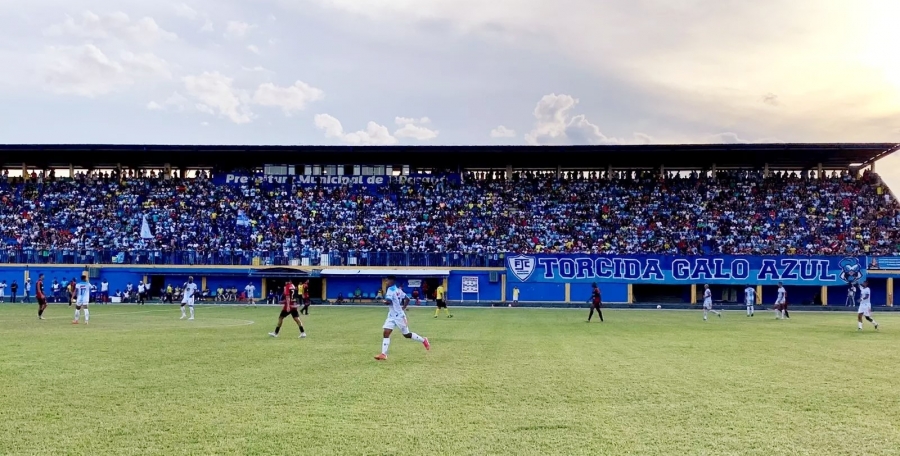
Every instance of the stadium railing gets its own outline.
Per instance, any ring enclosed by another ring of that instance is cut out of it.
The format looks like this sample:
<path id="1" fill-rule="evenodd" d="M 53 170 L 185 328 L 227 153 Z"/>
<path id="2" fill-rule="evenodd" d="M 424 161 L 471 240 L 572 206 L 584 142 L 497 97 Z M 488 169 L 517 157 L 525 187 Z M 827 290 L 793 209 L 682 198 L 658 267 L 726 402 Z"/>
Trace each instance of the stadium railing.
<path id="1" fill-rule="evenodd" d="M 504 267 L 504 253 L 481 254 L 461 253 L 372 252 L 361 252 L 355 251 L 315 254 L 299 251 L 267 250 L 217 252 L 207 252 L 195 250 L 132 250 L 110 249 L 35 249 L 25 247 L 0 250 L 0 264 L 15 264 L 44 265 L 56 264 L 69 265 L 118 264 L 142 265 L 215 265 L 256 266 L 348 266 L 371 267 L 383 266 L 400 267 Z"/>

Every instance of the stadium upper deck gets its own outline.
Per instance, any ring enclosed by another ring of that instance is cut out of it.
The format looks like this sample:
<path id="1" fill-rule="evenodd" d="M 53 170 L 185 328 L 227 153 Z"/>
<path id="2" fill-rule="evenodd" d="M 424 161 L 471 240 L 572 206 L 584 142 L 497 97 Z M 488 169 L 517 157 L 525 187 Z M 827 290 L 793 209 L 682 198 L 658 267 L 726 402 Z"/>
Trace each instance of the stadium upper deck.
<path id="1" fill-rule="evenodd" d="M 876 174 L 854 172 L 897 149 L 892 144 L 794 145 L 549 148 L 419 148 L 283 148 L 147 146 L 2 146 L 3 162 L 8 168 L 27 160 L 25 172 L 36 177 L 25 184 L 5 177 L 0 182 L 0 238 L 5 243 L 0 262 L 59 263 L 269 264 L 433 266 L 501 266 L 507 252 L 706 255 L 711 254 L 865 254 L 882 255 L 900 253 L 900 209 Z M 379 180 L 323 184 L 318 178 L 327 174 L 342 178 L 421 173 L 444 168 L 465 170 L 419 181 Z M 43 178 L 33 169 L 66 167 L 66 156 L 71 167 L 98 169 L 70 180 Z M 173 178 L 150 169 L 216 169 Z M 278 179 L 257 180 L 253 170 L 276 170 Z M 832 170 L 812 173 L 782 172 L 778 169 Z M 233 167 L 251 171 L 225 176 Z M 142 236 L 145 215 L 151 236 Z M 695 170 L 691 173 L 673 173 L 669 170 Z M 717 173 L 697 171 L 718 167 Z M 466 171 L 494 169 L 494 173 Z M 641 167 L 643 172 L 621 171 Z"/>

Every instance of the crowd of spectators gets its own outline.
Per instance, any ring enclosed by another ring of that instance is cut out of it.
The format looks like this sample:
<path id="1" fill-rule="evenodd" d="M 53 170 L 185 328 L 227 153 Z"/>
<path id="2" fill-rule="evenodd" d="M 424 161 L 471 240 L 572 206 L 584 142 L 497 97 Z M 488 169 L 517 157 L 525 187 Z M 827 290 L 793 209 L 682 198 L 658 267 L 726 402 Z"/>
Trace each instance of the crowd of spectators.
<path id="1" fill-rule="evenodd" d="M 129 262 L 158 262 L 217 263 L 223 258 L 240 265 L 261 257 L 266 262 L 306 258 L 317 265 L 322 255 L 332 256 L 331 265 L 353 258 L 360 262 L 382 253 L 404 256 L 463 256 L 502 261 L 503 253 L 675 254 L 680 255 L 741 254 L 817 255 L 846 254 L 891 255 L 900 252 L 900 209 L 876 174 L 833 173 L 820 178 L 790 173 L 774 173 L 764 178 L 761 172 L 737 171 L 698 174 L 634 172 L 596 173 L 517 173 L 508 179 L 501 173 L 467 174 L 459 185 L 451 181 L 413 185 L 394 183 L 373 189 L 341 187 L 281 187 L 252 183 L 240 186 L 215 184 L 205 172 L 189 178 L 167 178 L 144 170 L 119 176 L 101 173 L 81 174 L 70 180 L 33 174 L 24 180 L 0 176 L 0 239 L 3 243 L 0 262 L 26 253 L 37 262 L 104 262 L 101 254 Z M 146 218 L 154 238 L 141 238 L 142 221 Z"/>

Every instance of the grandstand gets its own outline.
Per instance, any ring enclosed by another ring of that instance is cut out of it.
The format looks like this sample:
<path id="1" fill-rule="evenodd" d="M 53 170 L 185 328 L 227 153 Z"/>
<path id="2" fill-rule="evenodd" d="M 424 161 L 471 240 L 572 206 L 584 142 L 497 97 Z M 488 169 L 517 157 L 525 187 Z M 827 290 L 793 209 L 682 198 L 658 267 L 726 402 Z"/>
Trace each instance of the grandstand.
<path id="1" fill-rule="evenodd" d="M 657 281 L 623 273 L 602 277 L 599 266 L 589 275 L 565 277 L 562 261 L 558 278 L 546 271 L 544 279 L 513 269 L 509 259 L 515 256 L 606 256 L 628 258 L 650 255 L 671 259 L 700 257 L 799 258 L 856 258 L 864 267 L 876 262 L 882 269 L 872 272 L 874 300 L 892 303 L 892 257 L 900 252 L 900 206 L 874 171 L 876 161 L 898 150 L 899 144 L 792 144 L 533 147 L 400 147 L 84 145 L 0 145 L 4 173 L 0 185 L 0 236 L 4 243 L 0 258 L 12 278 L 23 265 L 48 268 L 72 265 L 131 267 L 139 276 L 153 270 L 155 289 L 167 281 L 166 275 L 182 275 L 181 267 L 207 268 L 208 274 L 263 281 L 288 276 L 312 277 L 323 301 L 349 295 L 362 285 L 368 290 L 379 286 L 370 279 L 322 279 L 352 268 L 414 268 L 416 280 L 454 282 L 451 288 L 461 289 L 462 278 L 486 274 L 475 300 L 506 301 L 516 276 L 519 286 L 536 301 L 572 302 L 592 280 L 608 281 L 606 299 L 616 302 L 696 302 L 696 289 L 669 277 Z M 845 291 L 826 273 L 818 280 L 797 278 L 790 293 L 811 304 L 840 300 Z M 735 300 L 734 289 L 742 278 L 700 274 L 696 281 L 710 280 L 725 303 Z M 453 300 L 473 299 L 458 292 Z M 141 236 L 145 223 L 151 235 Z"/>

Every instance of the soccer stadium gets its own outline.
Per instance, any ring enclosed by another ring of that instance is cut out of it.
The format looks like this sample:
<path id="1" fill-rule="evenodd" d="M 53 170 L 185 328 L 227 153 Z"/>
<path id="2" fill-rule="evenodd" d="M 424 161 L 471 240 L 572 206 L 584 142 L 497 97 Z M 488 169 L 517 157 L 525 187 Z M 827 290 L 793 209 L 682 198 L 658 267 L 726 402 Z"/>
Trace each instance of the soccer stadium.
<path id="1" fill-rule="evenodd" d="M 761 454 L 896 454 L 900 445 L 896 391 L 900 314 L 894 313 L 894 278 L 900 278 L 900 204 L 876 171 L 877 162 L 900 149 L 895 143 L 601 146 L 312 146 L 0 145 L 0 302 L 0 411 L 0 454 Z"/>

